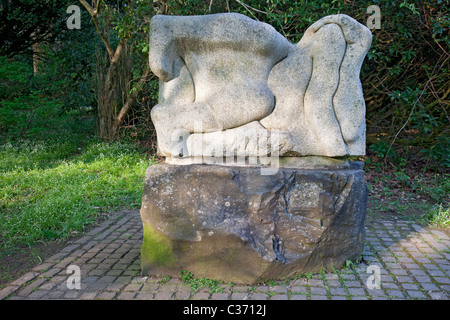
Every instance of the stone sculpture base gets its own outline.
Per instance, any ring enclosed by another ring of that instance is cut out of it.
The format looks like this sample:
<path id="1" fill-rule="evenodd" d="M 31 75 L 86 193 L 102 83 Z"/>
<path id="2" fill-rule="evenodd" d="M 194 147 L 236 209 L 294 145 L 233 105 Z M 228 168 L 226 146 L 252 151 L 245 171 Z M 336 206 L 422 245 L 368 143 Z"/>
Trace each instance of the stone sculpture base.
<path id="1" fill-rule="evenodd" d="M 323 268 L 328 269 L 332 266 L 339 268 L 348 260 L 353 260 L 361 254 L 364 242 L 367 190 L 361 163 L 350 162 L 347 169 L 326 169 L 280 168 L 274 175 L 261 175 L 260 167 L 237 167 L 195 164 L 191 165 L 158 164 L 147 168 L 141 212 L 144 233 L 141 253 L 142 275 L 157 274 L 179 276 L 180 270 L 188 270 L 196 276 L 240 283 L 255 283 L 268 279 L 279 279 L 301 272 L 316 272 Z"/>

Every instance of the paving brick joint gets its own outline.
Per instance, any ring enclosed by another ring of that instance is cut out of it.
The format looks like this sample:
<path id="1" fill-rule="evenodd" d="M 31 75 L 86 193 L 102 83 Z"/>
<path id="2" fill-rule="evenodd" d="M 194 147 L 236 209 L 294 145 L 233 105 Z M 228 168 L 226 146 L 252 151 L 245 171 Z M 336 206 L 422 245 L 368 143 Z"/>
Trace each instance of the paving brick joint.
<path id="1" fill-rule="evenodd" d="M 0 299 L 21 300 L 57 299 L 82 300 L 243 300 L 434 300 L 448 300 L 450 296 L 450 239 L 445 233 L 433 228 L 420 226 L 411 221 L 406 221 L 399 219 L 381 220 L 368 223 L 366 227 L 366 240 L 361 262 L 347 266 L 347 268 L 314 274 L 305 274 L 282 281 L 270 281 L 252 286 L 228 284 L 220 284 L 213 288 L 200 288 L 194 289 L 179 278 L 171 278 L 162 276 L 142 277 L 140 273 L 140 250 L 142 239 L 142 227 L 139 212 L 127 210 L 115 214 L 109 219 L 93 229 L 77 240 L 69 244 L 59 252 L 9 284 L 0 291 Z"/>

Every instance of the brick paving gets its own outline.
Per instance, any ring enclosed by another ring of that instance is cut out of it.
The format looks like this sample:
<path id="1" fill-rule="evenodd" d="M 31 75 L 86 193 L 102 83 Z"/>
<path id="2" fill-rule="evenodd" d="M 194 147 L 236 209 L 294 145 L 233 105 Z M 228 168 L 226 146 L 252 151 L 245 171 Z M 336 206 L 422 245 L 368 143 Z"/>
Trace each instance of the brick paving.
<path id="1" fill-rule="evenodd" d="M 300 277 L 279 281 L 273 281 L 251 286 L 223 284 L 213 290 L 209 288 L 200 288 L 196 291 L 178 278 L 140 276 L 140 249 L 142 238 L 141 220 L 138 211 L 124 211 L 116 214 L 36 267 L 28 273 L 12 282 L 0 291 L 0 299 L 16 300 L 20 299 L 121 300 L 197 300 L 201 299 L 216 300 L 389 300 L 400 299 L 447 300 L 450 296 L 450 238 L 444 233 L 436 229 L 420 226 L 412 222 L 398 219 L 392 220 L 379 220 L 367 224 L 366 242 L 362 262 L 344 269 L 316 274 L 305 274 Z M 80 269 L 80 282 L 72 281 L 74 274 L 74 266 Z M 379 283 L 373 280 L 379 273 Z"/>

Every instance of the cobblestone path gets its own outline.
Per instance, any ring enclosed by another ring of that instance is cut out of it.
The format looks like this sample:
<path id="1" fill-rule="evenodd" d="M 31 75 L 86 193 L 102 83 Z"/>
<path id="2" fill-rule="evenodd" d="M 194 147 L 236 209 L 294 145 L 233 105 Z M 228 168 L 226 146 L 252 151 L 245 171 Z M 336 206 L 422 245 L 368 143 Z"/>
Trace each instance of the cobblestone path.
<path id="1" fill-rule="evenodd" d="M 141 220 L 138 211 L 124 211 L 116 214 L 36 267 L 30 272 L 12 282 L 0 291 L 0 299 L 78 299 L 85 300 L 106 299 L 182 300 L 180 299 L 237 300 L 383 300 L 402 299 L 447 300 L 450 296 L 450 238 L 441 231 L 428 227 L 424 228 L 412 222 L 398 219 L 394 220 L 381 220 L 368 223 L 366 241 L 362 262 L 344 269 L 326 273 L 306 274 L 296 279 L 288 279 L 284 281 L 269 281 L 263 284 L 250 286 L 227 284 L 222 284 L 213 288 L 202 288 L 195 290 L 179 278 L 157 277 L 140 277 L 140 249 L 142 238 Z M 78 266 L 80 273 L 79 289 L 71 277 L 75 275 Z M 379 277 L 380 283 L 375 282 Z"/>

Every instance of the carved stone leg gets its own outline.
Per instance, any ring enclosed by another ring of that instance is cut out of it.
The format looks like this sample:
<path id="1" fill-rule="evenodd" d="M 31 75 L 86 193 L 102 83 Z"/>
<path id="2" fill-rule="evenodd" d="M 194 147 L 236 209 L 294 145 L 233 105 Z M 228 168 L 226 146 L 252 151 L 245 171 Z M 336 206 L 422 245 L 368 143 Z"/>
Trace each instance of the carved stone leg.
<path id="1" fill-rule="evenodd" d="M 192 131 L 194 132 L 197 124 L 201 124 L 203 132 L 219 131 L 223 129 L 217 121 L 210 107 L 204 104 L 193 103 L 185 105 L 160 104 L 152 108 L 151 114 L 152 122 L 154 123 L 158 138 L 158 148 L 160 153 L 166 156 L 179 157 L 184 157 L 188 156 L 187 139 Z"/>
<path id="2" fill-rule="evenodd" d="M 304 101 L 304 106 L 306 123 L 310 128 L 324 156 L 330 154 L 344 156 L 348 154 L 348 149 L 343 139 L 339 123 L 334 111 L 333 98 L 339 83 L 339 71 L 346 47 L 346 43 L 341 30 L 336 24 L 329 24 L 324 26 L 315 34 L 311 51 L 312 60 L 313 62 L 311 78 L 306 91 Z"/>

